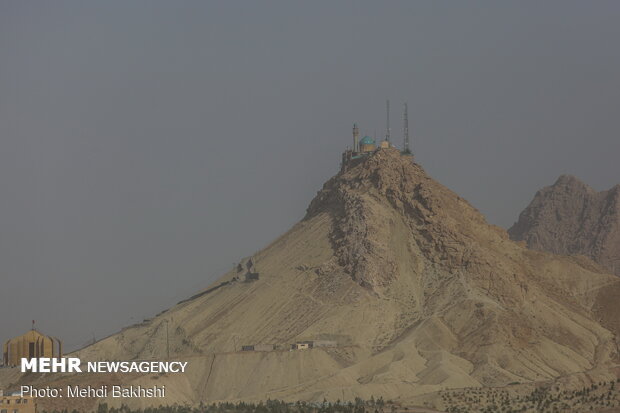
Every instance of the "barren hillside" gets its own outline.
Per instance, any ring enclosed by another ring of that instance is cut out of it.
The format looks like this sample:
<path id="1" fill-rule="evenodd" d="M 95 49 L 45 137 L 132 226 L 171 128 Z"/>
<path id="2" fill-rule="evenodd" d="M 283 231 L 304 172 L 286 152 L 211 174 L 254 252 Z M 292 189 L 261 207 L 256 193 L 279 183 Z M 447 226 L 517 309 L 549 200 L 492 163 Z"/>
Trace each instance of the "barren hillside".
<path id="1" fill-rule="evenodd" d="M 77 353 L 84 359 L 145 359 L 166 357 L 166 328 L 168 324 L 171 357 L 190 359 L 189 373 L 183 378 L 169 376 L 157 379 L 171 384 L 170 402 L 280 398 L 288 400 L 349 399 L 382 395 L 385 399 L 406 400 L 448 388 L 491 386 L 549 381 L 563 377 L 576 384 L 593 376 L 611 377 L 610 369 L 617 357 L 617 317 L 618 303 L 608 294 L 619 291 L 620 282 L 585 257 L 564 257 L 531 250 L 510 240 L 506 231 L 491 225 L 469 203 L 429 177 L 420 166 L 394 149 L 383 149 L 354 164 L 350 164 L 326 183 L 311 203 L 304 219 L 262 251 L 243 261 L 206 290 L 146 322 L 124 330 Z M 289 351 L 290 342 L 321 339 L 336 341 L 337 347 Z M 273 344 L 281 347 L 273 351 L 239 351 L 242 345 Z M 140 377 L 135 383 L 152 383 L 154 378 Z"/>

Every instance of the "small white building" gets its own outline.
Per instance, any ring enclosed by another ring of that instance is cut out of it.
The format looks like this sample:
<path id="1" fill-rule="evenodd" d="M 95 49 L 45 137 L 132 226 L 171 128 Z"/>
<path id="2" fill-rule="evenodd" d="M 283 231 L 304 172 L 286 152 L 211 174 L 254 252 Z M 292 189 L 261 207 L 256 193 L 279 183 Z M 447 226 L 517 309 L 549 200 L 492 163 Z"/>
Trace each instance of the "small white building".
<path id="1" fill-rule="evenodd" d="M 292 344 L 292 350 L 299 350 L 310 349 L 311 347 L 309 342 L 298 342 L 294 344 Z"/>

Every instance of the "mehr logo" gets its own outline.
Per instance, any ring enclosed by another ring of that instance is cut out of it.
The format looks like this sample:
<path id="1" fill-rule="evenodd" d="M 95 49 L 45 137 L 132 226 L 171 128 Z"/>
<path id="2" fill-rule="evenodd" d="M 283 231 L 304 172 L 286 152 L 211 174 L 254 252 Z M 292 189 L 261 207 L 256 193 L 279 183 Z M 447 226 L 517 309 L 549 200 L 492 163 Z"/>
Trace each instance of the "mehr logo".
<path id="1" fill-rule="evenodd" d="M 85 366 L 86 372 L 93 373 L 185 373 L 188 363 L 187 361 L 151 361 L 121 361 L 111 362 L 105 361 L 87 362 Z M 78 358 L 35 358 L 31 359 L 25 358 L 21 358 L 21 372 L 46 373 L 80 373 L 83 371 L 81 367 L 81 360 Z"/>
<path id="2" fill-rule="evenodd" d="M 31 358 L 33 359 L 21 358 L 21 371 L 24 372 L 55 373 L 78 372 L 82 372 L 80 366 L 81 362 L 79 358 Z"/>

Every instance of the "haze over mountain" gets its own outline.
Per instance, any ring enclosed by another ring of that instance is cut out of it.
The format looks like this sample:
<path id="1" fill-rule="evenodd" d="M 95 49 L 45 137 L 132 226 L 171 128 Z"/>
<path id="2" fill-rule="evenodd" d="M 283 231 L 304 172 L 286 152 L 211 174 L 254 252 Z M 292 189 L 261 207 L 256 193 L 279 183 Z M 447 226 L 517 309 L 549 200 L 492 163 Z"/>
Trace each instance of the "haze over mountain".
<path id="1" fill-rule="evenodd" d="M 413 148 L 427 172 L 475 205 L 490 223 L 509 228 L 534 192 L 563 171 L 571 171 L 598 188 L 609 188 L 620 175 L 618 125 L 620 54 L 620 2 L 449 2 L 378 1 L 332 2 L 131 1 L 59 2 L 0 1 L 0 115 L 1 269 L 0 313 L 12 315 L 3 319 L 0 342 L 27 332 L 33 318 L 42 331 L 63 339 L 64 348 L 73 350 L 158 312 L 216 280 L 237 259 L 262 248 L 297 222 L 318 188 L 336 172 L 340 149 L 349 143 L 351 123 L 358 122 L 363 134 L 385 134 L 385 98 L 392 101 L 391 125 L 394 142 L 402 143 L 401 104 L 408 101 Z M 28 309 L 16 313 L 25 296 L 29 299 Z M 175 287 L 170 287 L 170 274 L 175 274 Z"/>
<path id="2" fill-rule="evenodd" d="M 583 256 L 567 257 L 531 250 L 509 239 L 505 230 L 487 223 L 481 214 L 463 199 L 428 176 L 422 168 L 394 149 L 382 149 L 359 161 L 348 163 L 324 185 L 311 203 L 303 220 L 263 250 L 245 259 L 206 290 L 147 321 L 128 328 L 76 353 L 84 360 L 163 359 L 169 350 L 171 357 L 191 360 L 186 376 L 124 377 L 133 384 L 165 384 L 170 388 L 165 403 L 278 398 L 289 400 L 349 400 L 380 395 L 387 399 L 411 400 L 443 389 L 563 380 L 573 385 L 615 376 L 609 371 L 617 364 L 618 303 L 615 297 L 620 290 L 620 281 Z M 288 352 L 290 342 L 316 339 L 336 340 L 338 347 Z M 281 351 L 238 351 L 241 345 L 280 344 Z M 131 403 L 162 403 L 144 400 Z"/>
<path id="3" fill-rule="evenodd" d="M 508 231 L 512 239 L 525 241 L 529 248 L 565 255 L 581 254 L 589 257 L 616 275 L 620 275 L 620 184 L 608 190 L 598 192 L 572 175 L 562 175 L 554 184 L 538 191 L 529 206 L 520 214 L 519 219 Z"/>

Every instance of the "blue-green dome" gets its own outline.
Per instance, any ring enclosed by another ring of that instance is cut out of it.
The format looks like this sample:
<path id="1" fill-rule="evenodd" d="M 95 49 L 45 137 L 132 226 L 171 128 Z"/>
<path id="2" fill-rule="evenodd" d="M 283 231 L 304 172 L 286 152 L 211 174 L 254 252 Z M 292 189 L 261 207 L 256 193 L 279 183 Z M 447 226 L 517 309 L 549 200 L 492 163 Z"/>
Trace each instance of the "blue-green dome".
<path id="1" fill-rule="evenodd" d="M 368 136 L 366 136 L 362 138 L 360 142 L 361 145 L 375 145 L 375 140 L 372 138 Z"/>

